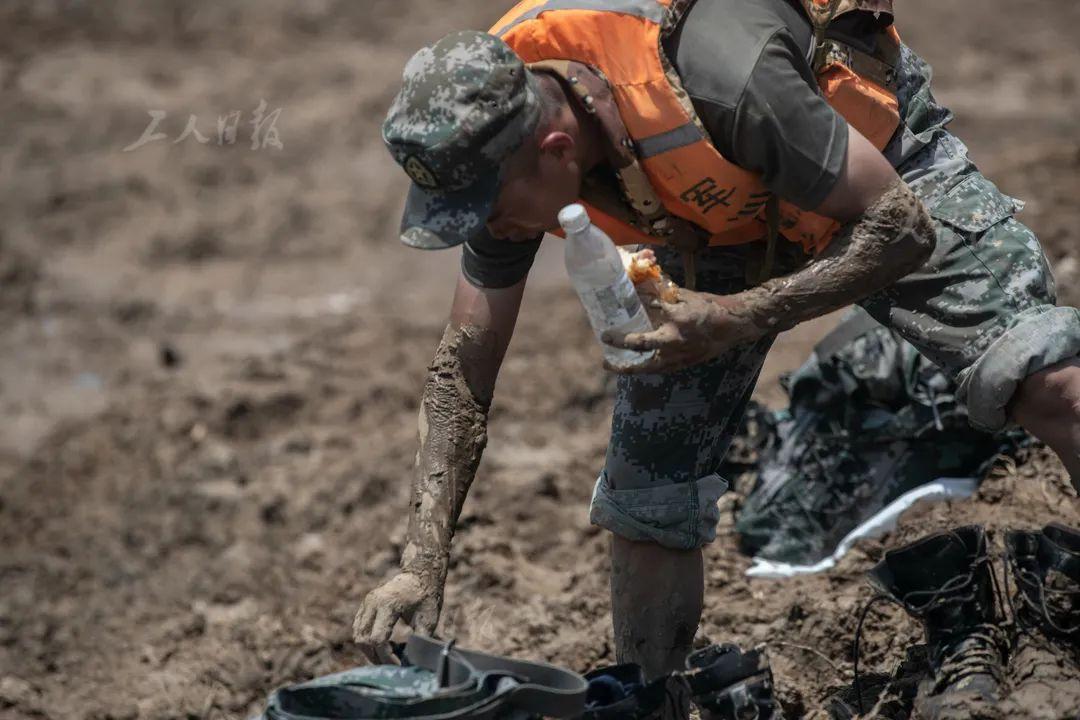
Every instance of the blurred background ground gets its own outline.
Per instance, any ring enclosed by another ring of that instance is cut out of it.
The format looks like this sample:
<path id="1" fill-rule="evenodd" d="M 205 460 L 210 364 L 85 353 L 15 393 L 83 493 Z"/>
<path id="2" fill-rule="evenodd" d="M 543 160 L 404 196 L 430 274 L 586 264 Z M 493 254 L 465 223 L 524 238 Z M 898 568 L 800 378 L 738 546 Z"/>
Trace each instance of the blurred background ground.
<path id="1" fill-rule="evenodd" d="M 102 718 L 244 717 L 272 686 L 359 663 L 349 641 L 352 616 L 363 593 L 394 570 L 400 545 L 422 376 L 444 325 L 458 255 L 405 250 L 394 239 L 406 179 L 382 148 L 377 129 L 408 54 L 453 28 L 483 28 L 506 8 L 477 0 L 386 0 L 140 1 L 6 0 L 0 15 L 0 494 L 0 718 Z M 580 669 L 611 660 L 605 538 L 586 522 L 587 499 L 605 448 L 610 404 L 598 352 L 561 272 L 559 246 L 551 241 L 536 266 L 493 410 L 490 444 L 456 541 L 442 631 L 472 647 L 552 660 Z M 936 67 L 936 93 L 959 114 L 954 128 L 1001 189 L 1028 202 L 1022 218 L 1039 233 L 1055 265 L 1062 301 L 1079 302 L 1080 47 L 1074 42 L 1080 4 L 1040 0 L 904 1 L 901 34 Z M 793 717 L 814 715 L 829 687 L 848 682 L 855 608 L 868 596 L 860 577 L 885 544 L 865 543 L 829 575 L 785 582 L 747 580 L 728 531 L 709 550 L 706 635 L 748 644 L 770 640 L 782 697 Z M 1078 507 L 1056 460 L 1038 451 L 1018 467 L 1001 468 L 973 501 L 911 512 L 889 543 L 964 521 L 1033 526 L 1055 518 L 1076 523 Z M 891 669 L 917 633 L 893 611 L 872 614 L 865 652 L 869 667 Z M 778 403 L 777 373 L 799 364 L 830 321 L 824 319 L 781 339 L 757 393 Z M 137 148 L 153 111 L 164 111 L 159 138 Z M 218 143 L 218 119 L 239 121 L 235 143 Z M 252 148 L 252 119 L 262 100 L 265 118 Z M 205 142 L 184 134 L 190 115 Z"/>

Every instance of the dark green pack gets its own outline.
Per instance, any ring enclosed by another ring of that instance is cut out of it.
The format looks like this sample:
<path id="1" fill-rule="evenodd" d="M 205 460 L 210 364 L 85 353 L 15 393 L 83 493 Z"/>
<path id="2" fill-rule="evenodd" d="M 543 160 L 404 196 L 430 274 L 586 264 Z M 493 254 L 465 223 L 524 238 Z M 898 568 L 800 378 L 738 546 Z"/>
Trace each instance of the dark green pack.
<path id="1" fill-rule="evenodd" d="M 970 427 L 966 409 L 955 399 L 956 384 L 896 333 L 879 325 L 861 309 L 855 309 L 818 345 L 810 358 L 783 382 L 790 399 L 789 409 L 773 412 L 759 406 L 751 407 L 737 443 L 752 448 L 750 465 L 730 461 L 722 472 L 730 476 L 749 470 L 757 474 L 756 483 L 739 512 L 736 525 L 744 552 L 769 561 L 810 566 L 830 556 L 840 541 L 857 526 L 904 493 L 940 478 L 981 477 L 998 453 L 1014 451 L 1027 437 L 1020 430 L 990 435 Z"/>

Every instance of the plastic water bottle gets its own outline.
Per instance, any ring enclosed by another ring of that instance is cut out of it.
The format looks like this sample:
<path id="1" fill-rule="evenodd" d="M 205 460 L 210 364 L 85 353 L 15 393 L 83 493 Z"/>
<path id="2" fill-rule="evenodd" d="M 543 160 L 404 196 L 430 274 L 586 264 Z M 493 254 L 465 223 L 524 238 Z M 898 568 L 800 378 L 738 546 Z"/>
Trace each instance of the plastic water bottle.
<path id="1" fill-rule="evenodd" d="M 557 219 L 566 234 L 565 263 L 572 284 L 584 305 L 591 325 L 598 339 L 608 330 L 621 333 L 650 331 L 652 327 L 646 312 L 626 271 L 618 250 L 610 238 L 599 228 L 592 224 L 585 208 L 579 204 L 572 204 L 562 209 Z M 601 342 L 605 358 L 614 367 L 625 367 L 639 363 L 651 357 L 655 351 L 642 352 L 616 348 Z"/>

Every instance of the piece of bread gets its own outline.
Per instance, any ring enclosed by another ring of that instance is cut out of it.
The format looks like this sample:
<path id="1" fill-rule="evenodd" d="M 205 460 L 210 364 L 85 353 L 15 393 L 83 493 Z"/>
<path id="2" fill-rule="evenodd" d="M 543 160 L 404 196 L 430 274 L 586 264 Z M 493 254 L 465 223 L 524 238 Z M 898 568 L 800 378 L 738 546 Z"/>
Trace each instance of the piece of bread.
<path id="1" fill-rule="evenodd" d="M 679 288 L 663 271 L 652 250 L 647 248 L 637 252 L 631 253 L 619 248 L 622 259 L 628 275 L 640 293 L 658 296 L 663 302 L 678 302 L 679 296 Z"/>

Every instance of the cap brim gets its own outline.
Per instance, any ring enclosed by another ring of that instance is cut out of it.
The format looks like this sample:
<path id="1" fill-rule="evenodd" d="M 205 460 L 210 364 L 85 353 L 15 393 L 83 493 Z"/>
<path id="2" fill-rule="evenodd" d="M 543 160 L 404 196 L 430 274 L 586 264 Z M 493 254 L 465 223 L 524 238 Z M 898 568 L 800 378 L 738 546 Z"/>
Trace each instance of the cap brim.
<path id="1" fill-rule="evenodd" d="M 493 173 L 465 189 L 453 192 L 441 192 L 425 190 L 414 183 L 410 187 L 401 224 L 401 242 L 408 246 L 426 250 L 445 249 L 459 245 L 482 233 L 498 196 L 499 180 L 497 174 Z"/>

